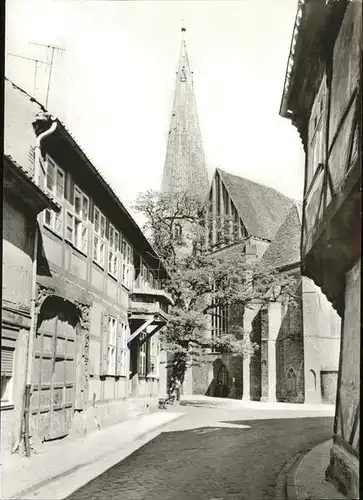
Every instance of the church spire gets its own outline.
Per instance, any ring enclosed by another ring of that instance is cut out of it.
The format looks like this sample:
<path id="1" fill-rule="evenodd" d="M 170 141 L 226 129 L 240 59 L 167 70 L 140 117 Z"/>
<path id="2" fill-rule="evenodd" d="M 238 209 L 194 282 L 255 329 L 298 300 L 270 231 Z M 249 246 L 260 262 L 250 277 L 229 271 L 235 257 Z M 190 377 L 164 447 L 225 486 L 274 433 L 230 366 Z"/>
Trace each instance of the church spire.
<path id="1" fill-rule="evenodd" d="M 209 186 L 208 177 L 195 99 L 193 81 L 193 74 L 190 67 L 185 40 L 186 28 L 182 24 L 181 33 L 182 37 L 173 106 L 168 139 L 166 155 L 161 188 L 161 192 L 187 192 L 192 195 L 205 199 Z"/>

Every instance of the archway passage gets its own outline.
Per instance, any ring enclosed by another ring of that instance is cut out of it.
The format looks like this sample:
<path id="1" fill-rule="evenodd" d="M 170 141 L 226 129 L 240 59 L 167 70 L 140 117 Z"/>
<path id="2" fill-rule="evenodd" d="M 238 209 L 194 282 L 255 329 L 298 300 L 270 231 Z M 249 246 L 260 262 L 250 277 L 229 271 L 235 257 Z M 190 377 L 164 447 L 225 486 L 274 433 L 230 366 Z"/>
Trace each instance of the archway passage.
<path id="1" fill-rule="evenodd" d="M 74 411 L 76 376 L 76 350 L 77 331 L 79 323 L 79 312 L 76 306 L 70 302 L 53 295 L 44 301 L 39 314 L 34 350 L 34 359 L 32 393 L 31 400 L 32 428 L 32 434 L 43 441 L 54 439 L 66 436 L 70 431 Z"/>

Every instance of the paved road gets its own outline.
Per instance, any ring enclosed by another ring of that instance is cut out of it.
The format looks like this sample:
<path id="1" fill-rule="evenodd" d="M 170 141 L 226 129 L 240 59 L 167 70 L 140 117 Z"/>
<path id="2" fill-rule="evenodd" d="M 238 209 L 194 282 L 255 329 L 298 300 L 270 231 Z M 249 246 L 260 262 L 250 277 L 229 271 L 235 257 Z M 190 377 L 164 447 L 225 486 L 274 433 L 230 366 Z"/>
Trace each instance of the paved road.
<path id="1" fill-rule="evenodd" d="M 270 500 L 274 498 L 276 479 L 279 472 L 288 459 L 303 448 L 309 448 L 331 436 L 333 421 L 332 417 L 300 418 L 298 412 L 283 413 L 274 411 L 238 410 L 180 407 L 188 412 L 187 416 L 171 425 L 159 436 L 119 464 L 115 466 L 68 497 L 68 500 L 175 500 L 179 499 L 194 500 Z"/>

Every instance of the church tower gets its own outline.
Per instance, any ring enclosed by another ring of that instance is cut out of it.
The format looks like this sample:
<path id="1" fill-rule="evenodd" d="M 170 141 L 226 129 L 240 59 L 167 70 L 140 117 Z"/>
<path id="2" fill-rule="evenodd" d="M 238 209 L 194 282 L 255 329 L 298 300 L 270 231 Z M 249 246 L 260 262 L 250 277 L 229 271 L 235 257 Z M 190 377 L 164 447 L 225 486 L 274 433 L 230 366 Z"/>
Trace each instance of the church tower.
<path id="1" fill-rule="evenodd" d="M 181 192 L 186 192 L 191 195 L 197 196 L 203 200 L 207 197 L 209 185 L 208 176 L 197 112 L 193 80 L 193 74 L 190 68 L 186 45 L 184 38 L 185 29 L 183 26 L 181 48 L 178 66 L 174 99 L 170 124 L 165 162 L 162 180 L 161 191 L 174 193 Z"/>

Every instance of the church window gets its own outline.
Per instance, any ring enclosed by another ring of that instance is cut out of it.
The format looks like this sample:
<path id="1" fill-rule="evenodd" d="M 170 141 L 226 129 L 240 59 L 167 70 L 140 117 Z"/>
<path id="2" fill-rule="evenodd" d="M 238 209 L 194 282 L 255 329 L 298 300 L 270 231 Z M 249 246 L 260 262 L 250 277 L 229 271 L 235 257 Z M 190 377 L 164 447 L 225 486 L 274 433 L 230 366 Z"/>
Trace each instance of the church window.
<path id="1" fill-rule="evenodd" d="M 180 224 L 176 224 L 175 226 L 174 233 L 175 240 L 178 242 L 181 242 L 182 236 L 182 228 Z"/>
<path id="2" fill-rule="evenodd" d="M 288 392 L 291 393 L 296 394 L 297 384 L 297 378 L 293 368 L 289 368 L 287 372 L 286 379 L 286 387 Z"/>
<path id="3" fill-rule="evenodd" d="M 212 305 L 213 307 L 211 311 L 211 334 L 212 338 L 219 337 L 228 334 L 228 321 L 229 317 L 228 310 L 228 306 L 219 304 L 217 299 L 212 299 Z"/>

